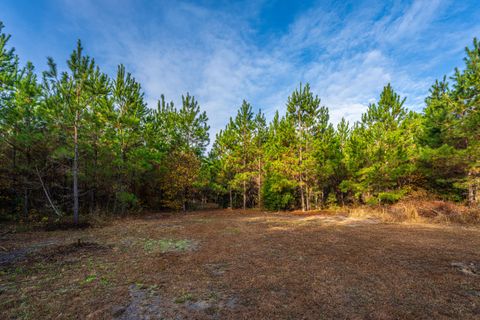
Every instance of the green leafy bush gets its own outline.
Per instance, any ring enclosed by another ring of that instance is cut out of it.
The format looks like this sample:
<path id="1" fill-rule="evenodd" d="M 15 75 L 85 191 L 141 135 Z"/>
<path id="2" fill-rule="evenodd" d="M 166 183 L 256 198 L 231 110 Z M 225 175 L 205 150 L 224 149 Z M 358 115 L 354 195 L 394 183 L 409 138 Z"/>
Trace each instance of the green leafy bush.
<path id="1" fill-rule="evenodd" d="M 276 174 L 267 174 L 265 182 L 263 188 L 263 193 L 264 205 L 266 209 L 271 210 L 288 210 L 293 208 L 295 203 L 295 182 L 288 179 L 280 175 Z"/>
<path id="2" fill-rule="evenodd" d="M 335 193 L 332 192 L 328 194 L 326 202 L 327 207 L 331 208 L 335 208 L 338 207 L 338 203 L 337 198 L 335 194 Z"/>
<path id="3" fill-rule="evenodd" d="M 133 208 L 137 206 L 138 202 L 138 200 L 135 194 L 123 191 L 119 191 L 116 195 L 117 199 L 121 205 L 125 207 L 126 208 Z"/>
<path id="4" fill-rule="evenodd" d="M 397 202 L 402 199 L 405 195 L 406 191 L 402 189 L 402 190 L 391 191 L 387 192 L 380 192 L 377 197 L 378 201 L 378 203 L 383 204 L 392 204 Z"/>

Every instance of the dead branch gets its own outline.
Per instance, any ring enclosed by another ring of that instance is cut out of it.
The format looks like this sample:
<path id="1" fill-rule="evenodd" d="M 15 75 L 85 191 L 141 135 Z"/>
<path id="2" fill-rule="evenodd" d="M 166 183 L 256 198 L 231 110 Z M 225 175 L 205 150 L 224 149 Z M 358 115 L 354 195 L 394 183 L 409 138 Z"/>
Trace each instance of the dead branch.
<path id="1" fill-rule="evenodd" d="M 56 208 L 52 201 L 44 184 L 38 169 L 39 168 L 35 167 L 37 175 L 44 191 L 46 197 L 50 205 L 54 211 L 57 216 L 61 217 L 62 215 L 60 211 Z"/>

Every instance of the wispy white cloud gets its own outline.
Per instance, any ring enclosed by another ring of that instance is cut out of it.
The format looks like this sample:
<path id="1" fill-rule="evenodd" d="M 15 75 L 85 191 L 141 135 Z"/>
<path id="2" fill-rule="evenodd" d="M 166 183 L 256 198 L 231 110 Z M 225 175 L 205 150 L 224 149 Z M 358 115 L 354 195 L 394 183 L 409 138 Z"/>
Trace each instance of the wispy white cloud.
<path id="1" fill-rule="evenodd" d="M 124 63 L 143 85 L 149 105 L 154 105 L 161 93 L 179 103 L 181 93 L 189 92 L 197 97 L 209 116 L 213 134 L 223 127 L 245 98 L 272 117 L 275 109 L 283 110 L 288 94 L 301 82 L 309 82 L 324 104 L 330 108 L 332 121 L 337 122 L 343 116 L 352 121 L 357 120 L 368 104 L 377 98 L 383 86 L 389 82 L 403 95 L 408 96 L 407 105 L 418 110 L 434 78 L 427 72 L 442 62 L 439 57 L 441 52 L 426 60 L 422 55 L 425 50 L 432 52 L 445 46 L 446 38 L 451 39 L 451 55 L 459 51 L 472 36 L 465 30 L 452 29 L 440 35 L 435 33 L 436 28 L 443 27 L 441 16 L 448 13 L 451 3 L 446 0 L 380 3 L 341 4 L 317 5 L 298 15 L 282 35 L 258 41 L 251 19 L 261 19 L 262 3 L 252 3 L 241 7 L 215 8 L 189 3 L 164 4 L 140 9 L 152 13 L 144 20 L 138 21 L 135 2 L 117 1 L 86 1 L 60 1 L 73 26 L 79 26 L 97 32 L 92 44 L 94 52 L 101 55 L 102 61 L 110 68 L 119 63 Z M 469 25 L 469 30 L 479 30 L 479 23 Z"/>
<path id="2" fill-rule="evenodd" d="M 397 19 L 387 26 L 385 31 L 382 36 L 383 40 L 393 43 L 403 39 L 411 39 L 412 37 L 416 37 L 423 31 L 429 27 L 434 19 L 441 17 L 442 9 L 446 9 L 448 4 L 445 0 L 428 0 L 430 1 L 415 0 L 412 5 L 406 8 Z"/>

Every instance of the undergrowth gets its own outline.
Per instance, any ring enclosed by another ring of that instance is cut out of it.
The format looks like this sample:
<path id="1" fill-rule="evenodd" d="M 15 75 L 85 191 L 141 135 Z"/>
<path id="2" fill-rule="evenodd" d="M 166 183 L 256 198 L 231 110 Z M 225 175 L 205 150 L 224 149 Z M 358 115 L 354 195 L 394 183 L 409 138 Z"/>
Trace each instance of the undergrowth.
<path id="1" fill-rule="evenodd" d="M 451 223 L 458 224 L 480 224 L 480 208 L 472 208 L 450 202 L 438 200 L 404 200 L 392 205 L 380 206 L 382 205 L 372 206 L 348 207 L 345 211 L 350 217 L 374 217 L 386 222 L 421 222 L 440 223 L 447 224 Z"/>

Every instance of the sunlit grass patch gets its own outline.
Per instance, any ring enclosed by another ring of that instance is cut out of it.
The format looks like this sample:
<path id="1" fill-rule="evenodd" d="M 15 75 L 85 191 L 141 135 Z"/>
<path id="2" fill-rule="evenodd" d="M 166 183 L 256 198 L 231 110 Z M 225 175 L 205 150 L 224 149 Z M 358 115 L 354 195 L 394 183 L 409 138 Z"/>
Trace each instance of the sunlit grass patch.
<path id="1" fill-rule="evenodd" d="M 151 239 L 147 239 L 144 243 L 144 250 L 148 253 L 159 252 L 163 253 L 168 252 L 180 252 L 192 250 L 197 246 L 193 241 L 186 239 L 182 239 L 178 240 L 174 239 L 161 239 L 157 240 Z"/>

